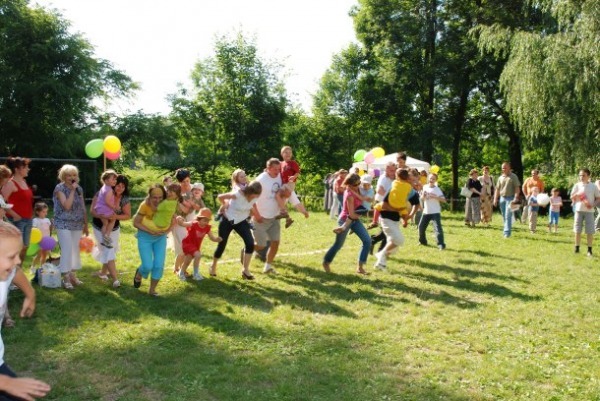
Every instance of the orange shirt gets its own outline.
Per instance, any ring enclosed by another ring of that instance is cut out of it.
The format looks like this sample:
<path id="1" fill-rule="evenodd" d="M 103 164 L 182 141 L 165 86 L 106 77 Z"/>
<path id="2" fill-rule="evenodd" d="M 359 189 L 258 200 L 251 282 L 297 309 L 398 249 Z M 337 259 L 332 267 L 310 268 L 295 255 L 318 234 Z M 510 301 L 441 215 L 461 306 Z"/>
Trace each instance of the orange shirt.
<path id="1" fill-rule="evenodd" d="M 523 185 L 523 193 L 527 196 L 531 195 L 531 190 L 534 186 L 538 188 L 540 193 L 544 192 L 544 182 L 539 178 L 530 177 L 525 180 L 525 181 Z"/>

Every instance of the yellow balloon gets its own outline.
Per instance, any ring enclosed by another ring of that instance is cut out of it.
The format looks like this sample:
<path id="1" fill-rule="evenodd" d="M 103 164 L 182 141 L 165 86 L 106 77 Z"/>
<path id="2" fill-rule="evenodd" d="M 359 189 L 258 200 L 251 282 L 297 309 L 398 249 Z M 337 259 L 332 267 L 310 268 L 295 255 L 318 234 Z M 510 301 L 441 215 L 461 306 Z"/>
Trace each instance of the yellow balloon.
<path id="1" fill-rule="evenodd" d="M 40 229 L 35 227 L 31 229 L 30 242 L 30 244 L 37 244 L 41 241 L 42 237 L 42 233 Z"/>
<path id="2" fill-rule="evenodd" d="M 431 166 L 430 171 L 431 173 L 436 174 L 439 172 L 440 168 L 440 167 L 436 165 L 432 165 L 434 166 Z"/>
<path id="3" fill-rule="evenodd" d="M 110 135 L 105 138 L 103 143 L 104 145 L 104 150 L 109 153 L 117 153 L 120 151 L 121 147 L 121 142 L 116 136 Z"/>
<path id="4" fill-rule="evenodd" d="M 380 158 L 384 156 L 385 156 L 385 152 L 383 148 L 379 147 L 378 147 L 371 149 L 371 153 L 376 157 L 374 158 Z"/>
<path id="5" fill-rule="evenodd" d="M 365 170 L 360 169 L 358 173 L 358 175 L 362 177 L 365 173 Z"/>

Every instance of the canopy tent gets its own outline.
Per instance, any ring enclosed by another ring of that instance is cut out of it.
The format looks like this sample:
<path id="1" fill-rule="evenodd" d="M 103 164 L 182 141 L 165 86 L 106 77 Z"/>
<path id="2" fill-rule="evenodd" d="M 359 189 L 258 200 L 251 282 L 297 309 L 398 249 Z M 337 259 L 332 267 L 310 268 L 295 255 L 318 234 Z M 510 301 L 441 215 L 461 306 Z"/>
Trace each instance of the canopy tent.
<path id="1" fill-rule="evenodd" d="M 388 162 L 392 162 L 396 163 L 398 153 L 392 153 L 394 154 L 389 154 L 382 157 L 378 158 L 372 163 L 368 165 L 368 172 L 370 172 L 377 168 L 381 171 L 384 171 L 385 167 Z M 429 163 L 407 156 L 406 166 L 414 168 L 421 170 L 423 169 L 429 172 L 431 166 Z M 361 162 L 355 162 L 352 167 L 358 167 L 363 170 L 367 170 L 367 164 L 363 161 Z"/>

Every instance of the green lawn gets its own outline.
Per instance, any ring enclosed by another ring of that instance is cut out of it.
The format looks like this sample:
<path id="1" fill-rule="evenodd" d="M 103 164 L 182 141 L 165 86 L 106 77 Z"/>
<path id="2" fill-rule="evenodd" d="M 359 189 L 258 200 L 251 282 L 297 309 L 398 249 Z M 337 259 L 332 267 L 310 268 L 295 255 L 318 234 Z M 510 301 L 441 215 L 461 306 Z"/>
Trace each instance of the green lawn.
<path id="1" fill-rule="evenodd" d="M 599 258 L 573 254 L 571 220 L 562 219 L 559 234 L 548 234 L 543 229 L 544 217 L 538 234 L 533 235 L 518 223 L 512 238 L 503 240 L 499 215 L 495 215 L 493 228 L 465 228 L 461 215 L 445 213 L 443 219 L 448 249 L 440 253 L 434 246 L 417 246 L 415 227 L 405 229 L 407 244 L 388 263 L 389 272 L 375 272 L 366 277 L 353 274 L 360 241 L 352 235 L 332 265 L 332 275 L 321 270 L 322 253 L 332 244 L 334 222 L 321 213 L 314 213 L 308 221 L 296 214 L 296 223 L 283 233 L 283 243 L 276 264 L 278 276 L 264 276 L 259 261 L 251 263 L 257 278 L 253 283 L 241 280 L 237 259 L 242 242 L 233 234 L 217 278 L 181 283 L 171 272 L 173 256 L 170 252 L 164 278 L 159 285 L 160 299 L 147 296 L 147 282 L 138 292 L 131 284 L 138 258 L 131 225 L 125 225 L 118 265 L 124 285 L 118 290 L 90 275 L 99 267 L 87 254 L 84 259 L 83 286 L 74 291 L 38 289 L 38 307 L 33 320 L 17 319 L 16 328 L 3 330 L 7 361 L 20 375 L 31 375 L 47 381 L 54 387 L 47 400 L 329 400 L 600 400 Z M 10 294 L 12 311 L 16 311 L 22 298 L 19 292 Z M 205 240 L 204 253 L 210 256 L 216 244 Z M 206 274 L 209 257 L 205 257 L 201 269 Z M 367 268 L 373 272 L 371 257 Z"/>

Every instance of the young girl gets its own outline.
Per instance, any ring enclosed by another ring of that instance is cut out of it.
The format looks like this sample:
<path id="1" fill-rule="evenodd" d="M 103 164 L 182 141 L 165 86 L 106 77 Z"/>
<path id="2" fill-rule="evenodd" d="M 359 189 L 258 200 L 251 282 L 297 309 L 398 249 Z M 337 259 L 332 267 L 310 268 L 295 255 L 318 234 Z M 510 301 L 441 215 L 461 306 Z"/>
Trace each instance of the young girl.
<path id="1" fill-rule="evenodd" d="M 216 276 L 216 270 L 218 261 L 221 257 L 226 247 L 230 233 L 234 230 L 238 233 L 244 242 L 244 254 L 243 261 L 242 278 L 246 280 L 253 280 L 254 276 L 249 272 L 249 266 L 254 248 L 254 240 L 251 231 L 250 225 L 247 219 L 249 217 L 253 207 L 262 191 L 262 185 L 258 181 L 253 181 L 243 189 L 219 195 L 218 199 L 221 205 L 223 212 L 223 217 L 220 222 L 218 232 L 222 240 L 218 245 L 213 257 L 213 261 L 210 270 L 210 276 Z"/>
<path id="2" fill-rule="evenodd" d="M 199 210 L 206 207 L 202 197 L 204 193 L 204 184 L 197 182 L 192 185 L 191 193 L 192 193 L 191 201 L 194 203 L 194 209 Z"/>
<path id="3" fill-rule="evenodd" d="M 101 245 L 112 249 L 112 242 L 110 235 L 114 227 L 116 219 L 114 216 L 116 208 L 113 188 L 116 184 L 117 173 L 113 170 L 106 170 L 101 176 L 101 181 L 103 184 L 99 192 L 94 212 L 97 214 L 102 222 L 102 240 Z"/>
<path id="4" fill-rule="evenodd" d="M 237 190 L 242 190 L 246 187 L 248 183 L 246 174 L 244 170 L 240 169 L 236 169 L 232 174 L 231 181 L 231 186 L 232 192 L 239 191 Z M 224 210 L 226 210 L 226 205 L 221 205 L 215 218 L 215 221 L 220 221 L 223 215 Z"/>
<path id="5" fill-rule="evenodd" d="M 170 226 L 177 209 L 178 203 L 182 201 L 181 196 L 181 185 L 176 183 L 168 185 L 166 192 L 167 194 L 165 199 L 159 203 L 156 211 L 151 219 L 144 217 L 141 223 L 147 228 L 154 231 L 161 231 L 165 230 Z"/>
<path id="6" fill-rule="evenodd" d="M 551 232 L 557 233 L 558 224 L 560 212 L 560 210 L 563 204 L 562 199 L 560 195 L 560 191 L 556 188 L 554 188 L 550 191 L 552 195 L 550 199 L 550 209 L 549 218 L 548 231 Z M 554 230 L 551 229 L 554 224 Z"/>
<path id="7" fill-rule="evenodd" d="M 0 321 L 7 308 L 8 289 L 11 282 L 21 289 L 24 299 L 20 313 L 21 317 L 31 317 L 35 310 L 36 303 L 34 290 L 22 270 L 16 267 L 21 261 L 19 254 L 23 246 L 22 234 L 15 226 L 0 220 Z M 4 360 L 4 344 L 0 336 L 0 399 L 8 400 L 35 399 L 45 396 L 50 390 L 50 386 L 43 382 L 30 378 L 18 378 Z"/>
<path id="8" fill-rule="evenodd" d="M 182 216 L 177 216 L 177 223 L 181 226 L 187 228 L 187 235 L 182 241 L 182 246 L 185 257 L 181 268 L 178 274 L 181 281 L 187 281 L 187 268 L 192 260 L 194 260 L 194 268 L 193 279 L 199 281 L 203 279 L 199 269 L 201 254 L 201 247 L 203 239 L 207 235 L 214 242 L 221 242 L 222 238 L 214 236 L 211 232 L 211 227 L 209 224 L 212 214 L 208 208 L 202 208 L 198 212 L 194 221 L 186 222 Z"/>
<path id="9" fill-rule="evenodd" d="M 34 213 L 36 217 L 33 219 L 32 226 L 39 229 L 42 233 L 42 237 L 50 237 L 52 229 L 52 225 L 51 221 L 47 217 L 48 210 L 48 206 L 43 202 L 37 202 L 34 206 Z M 32 262 L 31 270 L 32 274 L 35 273 L 36 266 L 40 266 L 45 263 L 50 252 L 49 250 L 40 249 L 36 255 Z"/>

